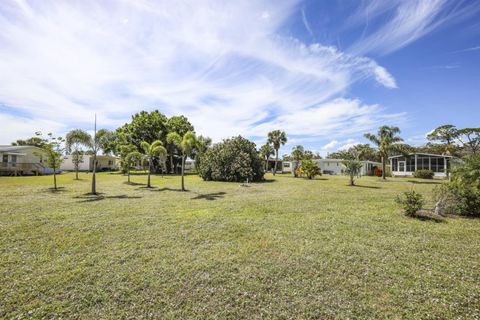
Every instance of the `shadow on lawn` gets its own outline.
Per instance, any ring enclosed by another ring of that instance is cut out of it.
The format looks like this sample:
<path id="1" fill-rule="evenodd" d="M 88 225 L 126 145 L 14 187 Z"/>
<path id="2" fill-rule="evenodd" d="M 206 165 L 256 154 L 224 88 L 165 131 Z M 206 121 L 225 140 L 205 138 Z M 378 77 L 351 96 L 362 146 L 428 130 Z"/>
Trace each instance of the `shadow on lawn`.
<path id="1" fill-rule="evenodd" d="M 126 182 L 122 182 L 127 185 L 137 186 L 141 185 L 145 186 L 146 184 L 144 183 L 132 182 L 124 181 Z"/>
<path id="2" fill-rule="evenodd" d="M 200 194 L 190 199 L 194 200 L 198 200 L 202 199 L 209 200 L 216 200 L 222 198 L 223 198 L 226 193 L 227 192 L 215 192 L 217 193 Z"/>
<path id="3" fill-rule="evenodd" d="M 355 185 L 352 187 L 364 188 L 377 189 L 381 189 L 380 187 L 376 186 L 371 186 L 359 185 Z"/>
<path id="4" fill-rule="evenodd" d="M 428 184 L 426 185 L 433 184 L 442 184 L 442 182 L 436 181 L 421 181 L 409 180 L 407 181 L 413 184 Z"/>
<path id="5" fill-rule="evenodd" d="M 436 223 L 444 223 L 448 222 L 444 219 L 444 217 L 434 214 L 432 210 L 422 209 L 413 217 L 412 218 L 423 221 L 432 221 Z"/>
<path id="6" fill-rule="evenodd" d="M 83 199 L 77 202 L 93 202 L 102 200 L 107 199 L 134 199 L 143 198 L 140 196 L 129 196 L 124 194 L 122 195 L 108 196 L 104 196 L 103 193 L 99 193 L 95 194 L 88 193 L 82 196 L 73 197 L 77 199 Z"/>
<path id="7" fill-rule="evenodd" d="M 47 188 L 48 191 L 52 193 L 65 192 L 65 190 L 66 192 L 65 187 L 57 187 L 56 191 L 52 186 L 51 188 Z"/>

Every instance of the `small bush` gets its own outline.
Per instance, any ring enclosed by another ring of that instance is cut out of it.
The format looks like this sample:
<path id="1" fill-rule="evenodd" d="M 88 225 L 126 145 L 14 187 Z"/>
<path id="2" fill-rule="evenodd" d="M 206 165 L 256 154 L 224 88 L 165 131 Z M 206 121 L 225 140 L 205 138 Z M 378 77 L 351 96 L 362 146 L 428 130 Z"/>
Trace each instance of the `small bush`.
<path id="1" fill-rule="evenodd" d="M 431 170 L 416 170 L 414 174 L 414 177 L 424 179 L 433 179 L 434 175 L 434 172 Z"/>
<path id="2" fill-rule="evenodd" d="M 308 179 L 312 179 L 316 176 L 319 175 L 320 177 L 321 173 L 321 169 L 318 167 L 317 163 L 311 160 L 303 160 L 299 168 L 297 170 L 297 174 L 300 176 L 304 176 L 308 178 Z"/>
<path id="3" fill-rule="evenodd" d="M 480 190 L 470 185 L 464 185 L 460 183 L 453 182 L 449 182 L 435 189 L 435 200 L 441 203 L 442 207 L 443 213 L 466 216 L 476 217 L 480 217 Z"/>
<path id="4" fill-rule="evenodd" d="M 406 215 L 409 216 L 416 216 L 417 212 L 421 209 L 424 203 L 423 196 L 413 190 L 408 192 L 404 192 L 403 196 L 397 196 L 396 202 L 402 206 Z"/>

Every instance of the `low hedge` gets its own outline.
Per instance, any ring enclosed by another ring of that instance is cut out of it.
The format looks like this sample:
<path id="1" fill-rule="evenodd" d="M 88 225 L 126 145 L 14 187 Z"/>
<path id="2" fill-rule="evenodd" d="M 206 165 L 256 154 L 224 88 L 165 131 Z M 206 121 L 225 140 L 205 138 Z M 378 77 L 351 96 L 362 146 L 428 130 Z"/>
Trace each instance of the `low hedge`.
<path id="1" fill-rule="evenodd" d="M 418 178 L 427 179 L 433 179 L 434 175 L 434 172 L 431 170 L 416 170 L 414 174 L 414 177 Z"/>

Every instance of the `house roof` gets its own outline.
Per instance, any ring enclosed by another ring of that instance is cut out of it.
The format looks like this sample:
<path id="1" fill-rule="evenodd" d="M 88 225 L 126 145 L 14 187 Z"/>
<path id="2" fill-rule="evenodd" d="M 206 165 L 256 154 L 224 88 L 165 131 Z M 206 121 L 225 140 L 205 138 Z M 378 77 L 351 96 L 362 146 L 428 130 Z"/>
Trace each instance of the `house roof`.
<path id="1" fill-rule="evenodd" d="M 32 148 L 39 149 L 41 149 L 35 146 L 27 146 L 29 145 L 21 146 L 20 146 L 2 145 L 0 145 L 0 152 L 18 152 L 22 150 Z"/>
<path id="2" fill-rule="evenodd" d="M 426 156 L 437 157 L 454 158 L 453 156 L 447 155 L 438 154 L 420 153 L 411 153 L 407 156 L 418 155 Z M 389 159 L 393 158 L 402 157 L 405 155 L 397 155 L 395 156 L 390 156 Z"/>

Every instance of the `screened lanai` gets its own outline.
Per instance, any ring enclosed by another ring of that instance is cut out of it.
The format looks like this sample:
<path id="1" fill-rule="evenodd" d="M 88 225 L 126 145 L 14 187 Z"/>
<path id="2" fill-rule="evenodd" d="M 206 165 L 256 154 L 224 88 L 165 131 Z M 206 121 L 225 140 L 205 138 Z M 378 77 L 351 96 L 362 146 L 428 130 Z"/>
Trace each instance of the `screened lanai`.
<path id="1" fill-rule="evenodd" d="M 435 177 L 446 177 L 446 172 L 450 169 L 451 165 L 452 156 L 445 155 L 414 153 L 406 156 L 402 155 L 394 156 L 389 158 L 391 168 L 392 176 L 413 176 L 416 170 L 432 170 Z"/>

